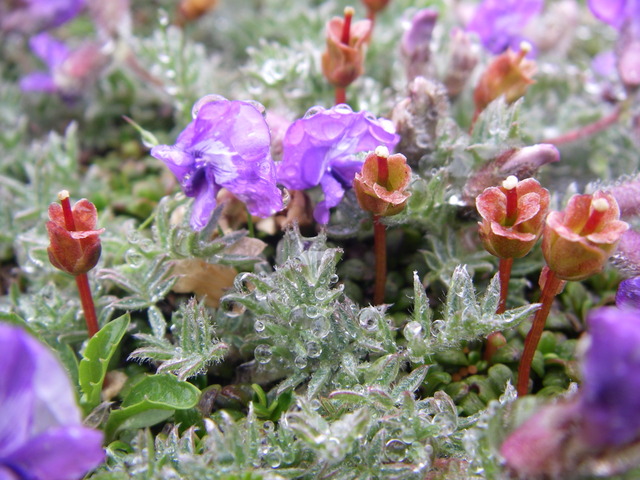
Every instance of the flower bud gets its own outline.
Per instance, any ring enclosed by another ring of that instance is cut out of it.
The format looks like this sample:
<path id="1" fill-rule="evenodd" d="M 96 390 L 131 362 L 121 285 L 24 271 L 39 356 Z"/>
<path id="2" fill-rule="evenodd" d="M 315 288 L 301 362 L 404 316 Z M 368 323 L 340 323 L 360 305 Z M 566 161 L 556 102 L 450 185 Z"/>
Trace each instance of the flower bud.
<path id="1" fill-rule="evenodd" d="M 362 2 L 367 8 L 370 12 L 376 13 L 383 10 L 389 4 L 390 0 L 362 0 Z"/>
<path id="2" fill-rule="evenodd" d="M 70 209 L 71 219 L 66 218 L 62 205 L 55 203 L 50 204 L 48 212 L 50 220 L 45 224 L 51 241 L 47 251 L 50 261 L 53 266 L 74 276 L 86 273 L 97 265 L 101 252 L 101 246 L 99 236 L 105 229 L 96 230 L 97 218 L 97 212 L 95 206 L 86 199 L 81 199 Z M 68 192 L 62 191 L 59 195 L 60 201 L 68 201 Z M 74 227 L 68 227 L 70 220 Z"/>
<path id="3" fill-rule="evenodd" d="M 478 114 L 482 111 L 495 99 L 504 96 L 507 103 L 513 103 L 525 94 L 530 84 L 534 83 L 532 77 L 537 69 L 536 62 L 524 58 L 532 47 L 524 41 L 519 52 L 515 52 L 510 49 L 495 57 L 482 75 L 474 91 L 474 100 Z"/>
<path id="4" fill-rule="evenodd" d="M 346 87 L 364 73 L 364 59 L 367 43 L 371 32 L 372 24 L 370 20 L 362 20 L 350 25 L 353 10 L 346 7 L 345 12 L 345 18 L 335 17 L 328 22 L 326 32 L 326 49 L 322 56 L 322 71 L 329 82 L 336 87 Z"/>
<path id="5" fill-rule="evenodd" d="M 380 146 L 366 157 L 360 173 L 356 173 L 353 186 L 359 204 L 364 210 L 380 216 L 390 216 L 399 213 L 404 209 L 410 193 L 405 191 L 409 184 L 411 177 L 411 168 L 407 165 L 406 158 L 401 154 L 390 155 L 386 147 Z"/>
<path id="6" fill-rule="evenodd" d="M 566 209 L 561 212 L 554 211 L 548 214 L 543 236 L 542 249 L 547 264 L 557 277 L 564 280 L 582 280 L 601 271 L 606 261 L 614 251 L 621 236 L 628 228 L 628 223 L 619 220 L 620 214 L 618 205 L 615 199 L 610 193 L 600 191 L 590 195 L 574 195 L 569 201 Z"/>
<path id="7" fill-rule="evenodd" d="M 179 4 L 178 9 L 182 21 L 187 22 L 196 20 L 217 6 L 219 0 L 181 0 Z"/>
<path id="8" fill-rule="evenodd" d="M 412 80 L 418 76 L 432 76 L 433 67 L 430 63 L 432 34 L 438 17 L 438 12 L 431 9 L 422 9 L 413 16 L 409 29 L 403 35 L 401 42 L 401 52 L 406 64 L 407 76 L 408 80 Z"/>
<path id="9" fill-rule="evenodd" d="M 490 187 L 477 197 L 476 206 L 483 219 L 479 224 L 480 228 L 480 236 L 486 250 L 499 258 L 519 258 L 525 256 L 532 248 L 541 235 L 549 203 L 549 192 L 541 186 L 536 180 L 531 178 L 519 182 L 515 176 L 510 176 L 503 183 L 502 187 Z"/>
<path id="10" fill-rule="evenodd" d="M 463 90 L 478 62 L 479 58 L 479 49 L 471 43 L 469 36 L 463 29 L 454 29 L 451 34 L 449 53 L 449 60 L 444 81 L 448 94 L 449 98 L 453 99 L 459 95 Z"/>

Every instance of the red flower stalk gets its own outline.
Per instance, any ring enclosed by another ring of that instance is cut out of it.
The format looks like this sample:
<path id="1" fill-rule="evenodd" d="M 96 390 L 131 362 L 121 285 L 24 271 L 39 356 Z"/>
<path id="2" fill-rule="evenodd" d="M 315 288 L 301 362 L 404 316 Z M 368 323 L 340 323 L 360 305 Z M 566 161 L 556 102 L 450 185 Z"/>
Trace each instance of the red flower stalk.
<path id="1" fill-rule="evenodd" d="M 476 107 L 474 122 L 478 115 L 494 100 L 504 95 L 507 103 L 513 103 L 525 94 L 530 84 L 534 83 L 532 77 L 537 69 L 535 62 L 524 58 L 532 47 L 524 41 L 519 52 L 513 52 L 510 48 L 495 58 L 482 75 L 474 91 L 474 100 Z"/>
<path id="2" fill-rule="evenodd" d="M 97 218 L 97 212 L 95 206 L 86 199 L 81 199 L 71 208 L 69 200 L 69 191 L 63 190 L 57 195 L 61 203 L 52 203 L 49 207 L 49 220 L 46 225 L 50 240 L 50 245 L 47 249 L 50 261 L 54 267 L 75 276 L 85 314 L 89 336 L 93 336 L 98 330 L 97 319 L 86 273 L 96 266 L 100 256 L 101 248 L 99 236 L 105 229 L 96 230 Z"/>
<path id="3" fill-rule="evenodd" d="M 536 313 L 532 326 L 525 340 L 525 344 L 518 371 L 517 391 L 519 395 L 526 395 L 528 388 L 531 364 L 555 296 L 561 291 L 566 281 L 571 280 L 577 281 L 585 279 L 601 271 L 609 257 L 614 251 L 623 233 L 629 228 L 627 223 L 619 220 L 620 214 L 618 205 L 612 193 L 600 191 L 590 195 L 574 195 L 563 212 L 551 212 L 547 217 L 543 234 L 542 251 L 548 266 L 543 269 L 540 279 L 542 290 L 540 302 L 542 306 Z"/>
<path id="4" fill-rule="evenodd" d="M 534 179 L 529 178 L 519 182 L 515 176 L 509 176 L 500 187 L 489 187 L 476 198 L 476 206 L 483 220 L 479 225 L 479 233 L 485 249 L 499 258 L 500 300 L 496 313 L 500 314 L 505 311 L 513 259 L 525 256 L 531 250 L 541 234 L 549 204 L 549 192 Z M 489 361 L 503 339 L 498 331 L 489 336 L 484 355 L 485 359 Z"/>
<path id="5" fill-rule="evenodd" d="M 411 168 L 407 165 L 406 158 L 401 154 L 389 155 L 388 149 L 384 146 L 380 146 L 366 157 L 361 172 L 356 173 L 353 186 L 358 201 L 362 209 L 374 213 L 374 248 L 376 260 L 376 269 L 374 293 L 374 304 L 381 304 L 384 300 L 386 277 L 386 234 L 385 227 L 379 219 L 383 216 L 388 216 L 398 214 L 404 209 L 410 193 L 405 191 L 409 184 L 411 177 Z"/>
<path id="6" fill-rule="evenodd" d="M 345 103 L 345 88 L 349 85 L 364 72 L 364 59 L 367 43 L 369 39 L 372 25 L 370 20 L 362 20 L 352 24 L 351 20 L 355 10 L 351 7 L 345 7 L 344 18 L 334 17 L 327 23 L 326 36 L 326 49 L 322 56 L 322 69 L 324 75 L 330 83 L 336 87 L 336 104 Z"/>

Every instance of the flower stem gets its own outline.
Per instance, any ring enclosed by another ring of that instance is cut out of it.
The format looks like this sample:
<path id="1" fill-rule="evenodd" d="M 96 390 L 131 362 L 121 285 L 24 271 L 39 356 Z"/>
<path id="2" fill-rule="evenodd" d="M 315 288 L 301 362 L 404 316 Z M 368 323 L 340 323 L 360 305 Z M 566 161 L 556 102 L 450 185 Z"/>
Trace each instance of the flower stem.
<path id="1" fill-rule="evenodd" d="M 495 314 L 503 314 L 506 309 L 506 302 L 508 294 L 508 288 L 513 262 L 513 258 L 500 258 L 499 267 L 500 293 L 500 300 Z M 499 348 L 498 345 L 504 342 L 504 338 L 501 332 L 494 332 L 488 335 L 483 356 L 484 360 L 489 361 Z"/>
<path id="2" fill-rule="evenodd" d="M 554 138 L 549 139 L 543 142 L 557 145 L 574 142 L 604 130 L 618 121 L 622 112 L 622 108 L 619 104 L 611 113 L 590 124 L 584 126 Z"/>
<path id="3" fill-rule="evenodd" d="M 547 276 L 540 299 L 541 307 L 536 313 L 530 330 L 526 337 L 523 353 L 520 362 L 518 370 L 517 392 L 519 396 L 527 395 L 528 391 L 530 372 L 532 361 L 538 344 L 541 337 L 554 299 L 564 282 L 556 276 L 553 271 L 549 270 Z"/>
<path id="4" fill-rule="evenodd" d="M 343 104 L 347 104 L 346 97 L 346 88 L 344 87 L 340 87 L 336 86 L 335 91 L 335 105 Z"/>
<path id="5" fill-rule="evenodd" d="M 252 238 L 255 238 L 255 229 L 254 224 L 251 213 L 249 211 L 245 204 L 245 209 L 247 217 L 247 224 L 249 232 L 249 236 Z"/>
<path id="6" fill-rule="evenodd" d="M 76 284 L 78 289 L 88 331 L 89 337 L 92 337 L 99 330 L 95 308 L 88 280 L 87 273 L 76 275 Z M 65 224 L 68 231 L 76 231 L 75 221 L 74 220 L 69 198 L 69 191 L 63 190 L 58 195 L 62 207 Z"/>
<path id="7" fill-rule="evenodd" d="M 83 274 L 80 274 L 75 277 L 77 286 L 79 292 L 88 332 L 90 338 L 98 332 L 99 328 L 96 315 L 95 308 L 88 280 L 87 273 Z"/>
<path id="8" fill-rule="evenodd" d="M 375 214 L 373 218 L 374 231 L 375 272 L 374 305 L 381 305 L 384 301 L 387 268 L 386 251 L 386 226 L 380 222 L 381 217 Z"/>

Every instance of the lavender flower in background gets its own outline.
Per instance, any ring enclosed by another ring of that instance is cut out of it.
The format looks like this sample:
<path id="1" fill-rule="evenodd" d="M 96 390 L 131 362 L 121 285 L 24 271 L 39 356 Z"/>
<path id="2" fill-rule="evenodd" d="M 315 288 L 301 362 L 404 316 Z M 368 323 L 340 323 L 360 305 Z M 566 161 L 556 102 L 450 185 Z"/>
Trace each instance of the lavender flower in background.
<path id="1" fill-rule="evenodd" d="M 74 50 L 70 49 L 64 44 L 47 33 L 42 33 L 31 38 L 29 43 L 32 50 L 48 67 L 48 71 L 41 71 L 32 73 L 22 78 L 20 82 L 20 87 L 24 92 L 35 91 L 60 94 L 65 99 L 71 100 L 81 95 L 86 88 L 97 76 L 108 60 L 107 56 L 102 53 L 98 45 L 94 44 L 85 44 Z"/>
<path id="2" fill-rule="evenodd" d="M 104 458 L 101 432 L 83 426 L 74 395 L 74 390 L 65 371 L 50 351 L 20 328 L 0 324 L 0 413 L 0 479 L 20 478 L 25 479 L 75 480 L 100 464 Z"/>
<path id="3" fill-rule="evenodd" d="M 629 308 L 638 310 L 640 313 L 640 275 L 632 278 L 626 279 L 620 282 L 615 299 L 617 308 L 629 309 Z"/>
<path id="4" fill-rule="evenodd" d="M 4 4 L 0 4 L 0 30 L 9 31 L 17 31 L 25 33 L 34 33 L 57 27 L 67 22 L 77 16 L 84 7 L 86 2 L 85 0 L 25 0 L 18 2 L 9 2 L 8 9 Z"/>
<path id="5" fill-rule="evenodd" d="M 191 218 L 191 225 L 194 230 L 201 230 L 206 226 L 216 205 L 216 196 L 220 188 L 225 188 L 245 203 L 250 213 L 260 217 L 267 217 L 282 209 L 282 196 L 276 185 L 275 167 L 270 154 L 270 138 L 269 129 L 261 111 L 253 104 L 240 101 L 230 101 L 222 97 L 213 95 L 202 98 L 194 105 L 193 114 L 194 119 L 179 136 L 174 146 L 160 145 L 152 148 L 151 155 L 165 163 L 179 181 L 185 194 L 195 198 Z"/>
<path id="6" fill-rule="evenodd" d="M 310 109 L 303 118 L 297 120 L 288 128 L 283 141 L 283 159 L 278 170 L 278 178 L 288 188 L 297 190 L 308 189 L 320 185 L 326 198 L 315 207 L 314 216 L 317 222 L 325 225 L 329 220 L 329 209 L 338 205 L 342 199 L 347 189 L 351 188 L 355 174 L 361 170 L 364 159 L 357 156 L 358 153 L 371 151 L 382 145 L 392 151 L 400 139 L 395 133 L 393 125 L 388 119 L 376 118 L 367 112 L 353 112 L 348 105 L 341 104 L 328 109 L 317 107 Z"/>
<path id="7" fill-rule="evenodd" d="M 588 6 L 595 17 L 604 22 L 609 24 L 618 29 L 621 28 L 627 19 L 640 19 L 640 0 L 588 0 Z"/>
<path id="8" fill-rule="evenodd" d="M 590 444 L 597 446 L 619 446 L 637 439 L 640 434 L 640 378 L 638 374 L 640 366 L 640 311 L 635 309 L 606 307 L 594 310 L 587 316 L 590 345 L 585 357 L 583 367 L 583 386 L 581 394 L 581 406 L 585 419 L 585 434 Z"/>
<path id="9" fill-rule="evenodd" d="M 478 7 L 473 17 L 467 26 L 467 31 L 474 32 L 479 36 L 484 48 L 495 54 L 503 53 L 509 46 L 514 50 L 518 50 L 522 40 L 531 41 L 522 36 L 522 31 L 532 18 L 541 12 L 545 0 L 484 0 Z"/>
<path id="10" fill-rule="evenodd" d="M 430 67 L 431 45 L 432 36 L 438 17 L 438 12 L 431 9 L 421 9 L 413 17 L 409 28 L 403 35 L 401 42 L 401 51 L 405 60 L 408 80 L 410 81 L 414 79 L 418 76 L 428 76 Z"/>

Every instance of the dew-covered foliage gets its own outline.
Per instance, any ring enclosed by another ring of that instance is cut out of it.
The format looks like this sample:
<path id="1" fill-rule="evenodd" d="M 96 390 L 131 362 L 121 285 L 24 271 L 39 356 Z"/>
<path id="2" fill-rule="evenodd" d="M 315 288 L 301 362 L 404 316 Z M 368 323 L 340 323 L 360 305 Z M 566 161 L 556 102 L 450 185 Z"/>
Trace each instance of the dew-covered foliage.
<path id="1" fill-rule="evenodd" d="M 640 12 L 639 1 L 337 0 L 87 0 L 0 2 L 0 323 L 19 326 L 52 350 L 69 377 L 85 426 L 102 434 L 105 459 L 84 478 L 253 480 L 286 479 L 632 479 L 640 477 L 640 431 L 635 420 L 623 421 L 621 412 L 640 412 L 637 372 L 640 334 L 632 324 L 640 321 L 640 234 Z M 63 201 L 65 189 L 74 203 L 84 197 L 96 206 L 101 249 L 98 264 L 87 273 L 99 332 L 87 337 L 88 313 L 77 272 L 54 268 L 49 259 L 83 245 L 89 228 L 60 226 L 70 243 L 56 244 L 49 204 Z M 25 464 L 14 464 L 0 418 L 0 474 L 40 478 Z M 351 186 L 367 155 L 376 155 L 365 181 L 356 194 Z M 543 202 L 538 190 L 510 197 L 528 177 L 549 191 Z M 404 179 L 388 178 L 387 166 L 402 153 Z M 368 210 L 362 195 L 393 205 L 392 209 Z M 16 406 L 6 401 L 0 378 L 0 417 Z M 614 375 L 604 373 L 598 359 L 612 359 Z M 528 250 L 504 244 L 508 240 L 526 238 Z M 351 5 L 355 9 L 350 30 L 344 31 Z"/>

